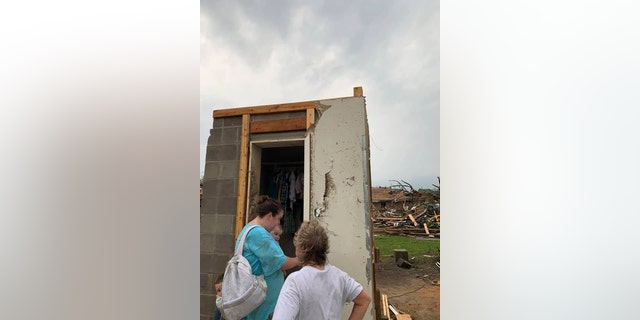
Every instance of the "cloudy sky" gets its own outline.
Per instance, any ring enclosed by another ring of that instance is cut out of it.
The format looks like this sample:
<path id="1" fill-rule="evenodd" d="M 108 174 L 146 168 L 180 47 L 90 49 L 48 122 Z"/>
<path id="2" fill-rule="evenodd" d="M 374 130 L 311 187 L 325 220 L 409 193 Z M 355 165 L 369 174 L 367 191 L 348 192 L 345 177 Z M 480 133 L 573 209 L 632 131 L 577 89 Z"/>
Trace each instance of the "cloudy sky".
<path id="1" fill-rule="evenodd" d="M 439 81 L 439 1 L 289 1 L 201 1 L 201 30 L 200 111 L 201 176 L 203 172 L 207 139 L 212 125 L 212 111 L 216 109 L 353 96 L 353 87 L 363 86 L 370 130 L 372 186 L 389 186 L 395 183 L 389 180 L 405 180 L 416 188 L 432 186 L 440 172 Z"/>

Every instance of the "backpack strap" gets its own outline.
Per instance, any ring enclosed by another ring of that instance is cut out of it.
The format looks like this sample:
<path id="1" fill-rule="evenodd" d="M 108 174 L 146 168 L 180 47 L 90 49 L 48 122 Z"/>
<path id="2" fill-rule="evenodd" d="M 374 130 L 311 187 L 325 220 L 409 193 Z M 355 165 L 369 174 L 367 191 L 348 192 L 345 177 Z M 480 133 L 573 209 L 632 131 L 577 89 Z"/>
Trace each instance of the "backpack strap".
<path id="1" fill-rule="evenodd" d="M 236 256 L 237 255 L 240 254 L 240 255 L 242 254 L 245 240 L 248 234 L 253 228 L 258 227 L 258 225 L 252 225 L 245 231 L 241 238 L 241 240 L 238 246 L 235 251 Z"/>

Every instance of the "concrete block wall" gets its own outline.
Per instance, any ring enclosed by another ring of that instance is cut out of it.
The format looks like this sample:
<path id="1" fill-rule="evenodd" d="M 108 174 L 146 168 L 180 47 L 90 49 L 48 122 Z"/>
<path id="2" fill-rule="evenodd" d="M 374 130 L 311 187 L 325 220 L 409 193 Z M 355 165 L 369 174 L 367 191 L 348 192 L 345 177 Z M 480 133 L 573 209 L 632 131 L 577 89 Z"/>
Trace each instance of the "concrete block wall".
<path id="1" fill-rule="evenodd" d="M 236 214 L 238 179 L 238 169 L 240 154 L 240 145 L 242 117 L 219 118 L 214 120 L 208 141 L 206 160 L 203 182 L 203 200 L 200 215 L 200 309 L 200 320 L 212 320 L 215 307 L 215 290 L 214 283 L 218 275 L 222 274 L 229 258 L 233 255 L 235 231 L 234 225 Z"/>

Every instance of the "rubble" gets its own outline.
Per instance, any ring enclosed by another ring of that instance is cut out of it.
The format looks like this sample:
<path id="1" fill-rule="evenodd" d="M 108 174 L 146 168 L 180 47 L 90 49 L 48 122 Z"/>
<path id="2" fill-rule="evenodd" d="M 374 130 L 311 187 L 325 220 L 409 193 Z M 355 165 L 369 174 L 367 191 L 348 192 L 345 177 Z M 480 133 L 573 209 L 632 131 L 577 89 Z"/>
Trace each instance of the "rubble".
<path id="1" fill-rule="evenodd" d="M 438 185 L 434 184 L 432 189 L 421 189 L 417 191 L 407 182 L 403 180 L 391 180 L 396 183 L 389 187 L 375 187 L 371 188 L 373 208 L 372 209 L 372 216 L 374 233 L 398 234 L 410 236 L 416 236 L 432 238 L 440 238 L 440 214 L 439 197 L 440 189 L 439 184 L 440 180 L 438 176 Z"/>
<path id="2" fill-rule="evenodd" d="M 440 238 L 440 225 L 439 204 L 422 204 L 405 211 L 391 211 L 391 210 L 376 214 L 373 218 L 374 233 L 400 234 L 414 236 L 426 236 L 432 238 Z M 420 213 L 414 215 L 415 211 Z"/>
<path id="3" fill-rule="evenodd" d="M 404 259 L 401 258 L 396 261 L 396 265 L 399 267 L 409 269 L 413 267 L 413 265 L 411 263 Z"/>

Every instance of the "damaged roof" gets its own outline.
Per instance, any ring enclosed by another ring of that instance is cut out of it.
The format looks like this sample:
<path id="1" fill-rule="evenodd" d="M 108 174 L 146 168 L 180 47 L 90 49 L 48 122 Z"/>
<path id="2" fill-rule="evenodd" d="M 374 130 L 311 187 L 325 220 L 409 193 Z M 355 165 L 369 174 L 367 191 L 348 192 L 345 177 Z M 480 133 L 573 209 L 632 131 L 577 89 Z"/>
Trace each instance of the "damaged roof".
<path id="1" fill-rule="evenodd" d="M 391 188 L 379 187 L 372 187 L 371 190 L 372 198 L 372 202 L 377 203 L 375 202 L 388 201 L 401 201 L 406 199 L 405 193 L 400 190 L 392 190 Z"/>

